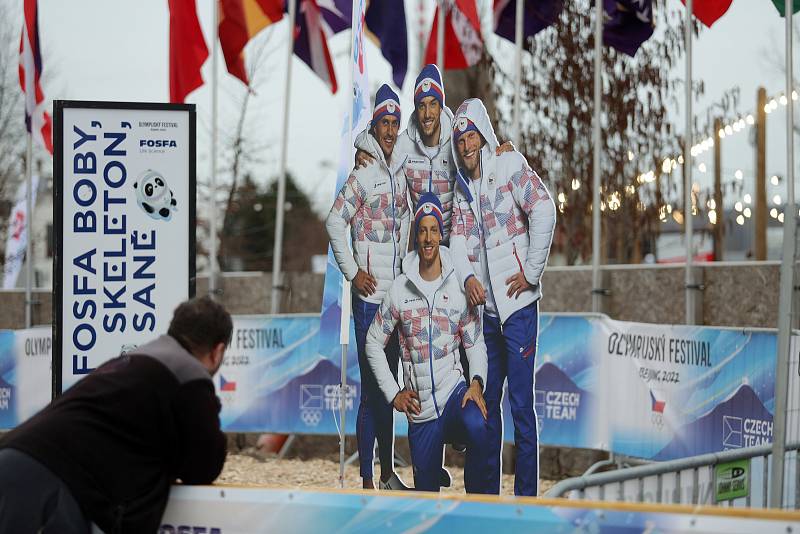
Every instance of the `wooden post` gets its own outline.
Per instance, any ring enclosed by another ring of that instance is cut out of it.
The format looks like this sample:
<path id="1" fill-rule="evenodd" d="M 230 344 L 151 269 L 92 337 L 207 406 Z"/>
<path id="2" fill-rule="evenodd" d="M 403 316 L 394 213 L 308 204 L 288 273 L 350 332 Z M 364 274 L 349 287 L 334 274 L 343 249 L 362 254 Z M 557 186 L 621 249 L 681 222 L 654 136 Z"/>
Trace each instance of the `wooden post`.
<path id="1" fill-rule="evenodd" d="M 755 225 L 754 246 L 754 259 L 762 261 L 767 259 L 766 239 L 767 221 L 766 164 L 766 113 L 765 109 L 767 98 L 765 88 L 760 87 L 757 92 L 756 121 L 756 158 L 755 203 L 754 221 Z"/>
<path id="2" fill-rule="evenodd" d="M 723 261 L 724 247 L 724 209 L 721 182 L 721 140 L 718 133 L 722 127 L 722 120 L 718 118 L 714 120 L 713 132 L 714 144 L 714 197 L 716 217 L 716 223 L 713 227 L 714 245 L 714 261 Z"/>

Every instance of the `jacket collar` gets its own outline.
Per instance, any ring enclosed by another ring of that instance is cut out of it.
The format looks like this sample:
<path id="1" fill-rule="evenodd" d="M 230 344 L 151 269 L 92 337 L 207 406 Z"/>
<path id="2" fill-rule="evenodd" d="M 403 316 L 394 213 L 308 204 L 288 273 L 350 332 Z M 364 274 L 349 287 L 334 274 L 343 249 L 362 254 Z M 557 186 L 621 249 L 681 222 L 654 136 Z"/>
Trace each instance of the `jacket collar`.
<path id="1" fill-rule="evenodd" d="M 414 285 L 418 292 L 424 296 L 424 292 L 421 290 L 422 284 L 422 279 L 419 273 L 419 265 L 420 261 L 417 251 L 415 250 L 408 253 L 403 260 L 402 264 L 404 273 L 410 282 Z M 451 256 L 448 248 L 444 246 L 440 245 L 439 250 L 439 254 L 442 265 L 442 277 L 439 288 L 441 288 L 450 274 L 454 273 L 454 268 Z"/>

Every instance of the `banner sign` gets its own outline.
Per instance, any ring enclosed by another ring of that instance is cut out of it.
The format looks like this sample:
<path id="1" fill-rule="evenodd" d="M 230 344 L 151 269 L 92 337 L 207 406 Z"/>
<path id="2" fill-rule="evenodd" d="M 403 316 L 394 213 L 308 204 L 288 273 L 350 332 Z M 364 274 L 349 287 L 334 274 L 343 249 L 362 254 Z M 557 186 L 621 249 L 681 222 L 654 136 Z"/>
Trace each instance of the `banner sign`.
<path id="1" fill-rule="evenodd" d="M 51 361 L 52 347 L 51 336 L 52 330 L 49 326 L 14 331 L 6 330 L 0 331 L 0 429 L 4 430 L 13 428 L 43 408 L 51 400 Z"/>
<path id="2" fill-rule="evenodd" d="M 771 443 L 776 347 L 776 332 L 688 326 L 668 326 L 613 321 L 602 315 L 541 314 L 536 362 L 535 401 L 542 445 L 600 449 L 657 461 Z M 338 434 L 340 359 L 336 350 L 323 353 L 316 347 L 321 323 L 319 314 L 274 316 L 235 316 L 233 336 L 224 361 L 214 379 L 222 404 L 221 421 L 225 431 L 324 434 Z M 14 426 L 49 401 L 46 391 L 49 339 L 45 328 L 26 331 L 0 331 L 0 422 L 7 427 Z M 797 374 L 798 336 L 794 336 L 789 389 L 788 442 L 799 441 L 797 408 L 800 397 L 800 378 Z M 345 400 L 348 434 L 353 434 L 360 395 L 360 379 L 357 361 L 348 361 L 348 385 Z M 513 424 L 508 403 L 504 401 L 504 434 L 506 441 L 513 441 Z M 395 413 L 395 435 L 407 434 L 407 422 L 403 414 Z M 708 481 L 709 496 L 713 498 L 713 481 Z"/>
<path id="3" fill-rule="evenodd" d="M 54 366 L 56 394 L 68 387 L 105 361 L 166 331 L 176 305 L 194 294 L 195 262 L 195 116 L 194 105 L 56 101 L 54 139 L 56 272 L 54 278 Z"/>
<path id="4" fill-rule="evenodd" d="M 412 492 L 394 492 L 390 495 L 372 491 L 316 491 L 220 486 L 173 486 L 158 534 L 231 534 L 261 532 L 337 532 L 368 533 L 381 531 L 449 534 L 465 530 L 497 534 L 525 532 L 583 532 L 606 533 L 631 532 L 668 532 L 672 533 L 719 532 L 734 534 L 794 532 L 800 527 L 800 514 L 785 513 L 781 515 L 753 511 L 746 516 L 725 516 L 687 507 L 675 509 L 625 503 L 624 507 L 610 503 L 594 503 L 590 508 L 563 501 L 524 498 L 504 499 L 490 496 L 448 497 Z"/>
<path id="5" fill-rule="evenodd" d="M 750 459 L 739 460 L 717 464 L 714 468 L 714 483 L 715 499 L 717 503 L 738 498 L 746 497 L 749 492 L 750 468 Z"/>

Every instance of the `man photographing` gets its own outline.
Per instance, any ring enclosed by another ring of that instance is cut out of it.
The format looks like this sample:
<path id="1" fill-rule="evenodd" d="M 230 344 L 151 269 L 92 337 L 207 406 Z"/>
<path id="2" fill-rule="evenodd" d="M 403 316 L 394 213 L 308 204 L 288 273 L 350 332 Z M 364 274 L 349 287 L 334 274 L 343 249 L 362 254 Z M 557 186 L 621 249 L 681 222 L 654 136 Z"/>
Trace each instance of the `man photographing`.
<path id="1" fill-rule="evenodd" d="M 514 492 L 518 495 L 538 495 L 538 442 L 536 414 L 534 408 L 534 365 L 538 328 L 538 301 L 541 297 L 540 279 L 547 261 L 555 223 L 555 206 L 545 186 L 520 153 L 514 151 L 495 156 L 497 141 L 483 103 L 477 99 L 469 99 L 460 106 L 455 116 L 453 136 L 453 157 L 457 159 L 459 169 L 454 204 L 451 243 L 461 282 L 473 307 L 484 303 L 483 325 L 488 357 L 488 373 L 485 393 L 489 421 L 492 492 L 500 493 L 502 430 L 501 404 L 504 381 L 508 378 L 508 390 L 515 431 L 514 436 L 517 449 Z"/>
<path id="2" fill-rule="evenodd" d="M 220 428 L 220 407 L 211 378 L 221 365 L 232 330 L 232 321 L 227 311 L 208 297 L 183 302 L 175 311 L 167 334 L 101 365 L 26 422 L 0 440 L 0 532 L 88 533 L 92 521 L 105 532 L 157 532 L 171 487 L 178 478 L 185 484 L 211 484 L 221 472 L 226 454 L 226 439 Z"/>
<path id="3" fill-rule="evenodd" d="M 483 387 L 486 375 L 486 352 L 482 336 L 480 318 L 476 309 L 468 307 L 461 283 L 455 272 L 448 248 L 440 246 L 444 226 L 441 205 L 434 193 L 422 194 L 415 215 L 416 251 L 410 252 L 403 261 L 403 273 L 394 282 L 384 298 L 367 335 L 367 357 L 383 396 L 398 410 L 405 413 L 409 420 L 409 440 L 416 490 L 438 491 L 441 483 L 444 444 L 454 441 L 467 444 L 465 468 L 465 485 L 467 493 L 486 493 L 490 491 L 488 484 L 488 439 Z M 399 328 L 405 389 L 400 389 L 383 355 L 383 350 L 395 330 Z M 469 362 L 471 377 L 465 381 L 458 348 L 462 344 Z"/>

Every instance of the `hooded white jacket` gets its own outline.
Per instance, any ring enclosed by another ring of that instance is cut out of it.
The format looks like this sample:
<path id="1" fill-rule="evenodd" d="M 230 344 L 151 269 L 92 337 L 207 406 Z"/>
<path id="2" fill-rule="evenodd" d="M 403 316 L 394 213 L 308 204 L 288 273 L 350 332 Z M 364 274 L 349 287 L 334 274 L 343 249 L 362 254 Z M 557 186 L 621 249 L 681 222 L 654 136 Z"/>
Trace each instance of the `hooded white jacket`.
<path id="1" fill-rule="evenodd" d="M 542 180 L 528 165 L 524 157 L 516 150 L 495 156 L 498 142 L 483 103 L 477 99 L 468 99 L 457 110 L 454 125 L 464 116 L 472 121 L 486 141 L 480 152 L 481 176 L 488 177 L 479 199 L 473 198 L 466 170 L 458 169 L 454 200 L 451 248 L 462 285 L 470 275 L 476 275 L 486 290 L 492 292 L 501 322 L 505 322 L 513 313 L 542 297 L 540 279 L 547 261 L 555 225 L 555 205 Z M 522 270 L 526 280 L 534 286 L 532 290 L 522 292 L 518 298 L 506 297 L 507 287 L 505 281 Z M 480 266 L 482 245 L 486 248 L 489 280 L 481 279 L 482 270 Z M 459 162 L 457 148 L 453 143 L 452 152 L 454 161 Z"/>
<path id="2" fill-rule="evenodd" d="M 485 385 L 488 362 L 483 336 L 481 319 L 476 309 L 468 307 L 463 288 L 455 272 L 449 250 L 441 245 L 439 250 L 442 266 L 442 282 L 429 301 L 420 287 L 419 258 L 416 251 L 410 252 L 403 261 L 403 273 L 395 281 L 385 297 L 367 333 L 366 352 L 370 366 L 387 401 L 391 403 L 400 389 L 387 364 L 384 348 L 396 326 L 398 326 L 405 388 L 418 392 L 421 405 L 421 412 L 411 419 L 416 423 L 429 421 L 439 417 L 455 387 L 464 380 L 458 347 L 463 343 L 469 363 L 471 378 L 478 375 Z"/>
<path id="3" fill-rule="evenodd" d="M 364 301 L 380 304 L 385 292 L 400 273 L 402 259 L 407 251 L 410 217 L 407 201 L 407 188 L 399 158 L 393 156 L 391 165 L 387 164 L 377 140 L 369 133 L 357 143 L 357 148 L 367 151 L 376 161 L 364 168 L 354 169 L 340 190 L 326 220 L 326 227 L 338 266 L 347 280 L 351 282 L 360 269 L 374 276 L 377 281 L 377 291 L 369 297 L 358 295 Z M 348 246 L 347 229 L 349 223 L 353 249 Z"/>
<path id="4" fill-rule="evenodd" d="M 443 106 L 440 116 L 441 125 L 438 151 L 433 158 L 429 157 L 421 137 L 415 111 L 411 116 L 406 130 L 399 135 L 397 143 L 393 151 L 393 159 L 397 158 L 403 168 L 412 202 L 411 210 L 415 208 L 421 195 L 427 192 L 435 193 L 442 206 L 443 216 L 443 231 L 442 242 L 447 243 L 449 239 L 456 168 L 452 155 L 450 144 L 453 120 L 453 113 L 447 106 Z M 369 134 L 368 130 L 363 130 L 356 139 L 356 147 Z"/>

